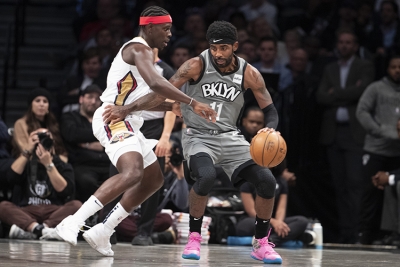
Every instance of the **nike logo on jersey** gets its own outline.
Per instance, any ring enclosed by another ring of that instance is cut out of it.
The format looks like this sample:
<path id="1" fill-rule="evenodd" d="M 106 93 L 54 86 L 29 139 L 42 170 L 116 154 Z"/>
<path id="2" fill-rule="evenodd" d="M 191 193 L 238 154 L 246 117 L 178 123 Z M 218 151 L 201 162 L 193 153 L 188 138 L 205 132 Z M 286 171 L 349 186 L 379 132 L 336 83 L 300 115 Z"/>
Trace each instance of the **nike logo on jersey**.
<path id="1" fill-rule="evenodd" d="M 220 82 L 213 82 L 215 83 L 208 84 L 208 83 L 204 84 L 201 86 L 203 93 L 204 97 L 219 97 L 233 102 L 240 94 L 242 90 L 236 90 L 236 87 L 232 86 L 228 87 L 226 83 Z"/>
<path id="2" fill-rule="evenodd" d="M 207 69 L 205 73 L 208 74 L 215 73 L 217 71 L 209 71 Z"/>
<path id="3" fill-rule="evenodd" d="M 224 39 L 216 39 L 218 40 L 213 40 L 213 44 L 214 43 L 218 42 Z"/>

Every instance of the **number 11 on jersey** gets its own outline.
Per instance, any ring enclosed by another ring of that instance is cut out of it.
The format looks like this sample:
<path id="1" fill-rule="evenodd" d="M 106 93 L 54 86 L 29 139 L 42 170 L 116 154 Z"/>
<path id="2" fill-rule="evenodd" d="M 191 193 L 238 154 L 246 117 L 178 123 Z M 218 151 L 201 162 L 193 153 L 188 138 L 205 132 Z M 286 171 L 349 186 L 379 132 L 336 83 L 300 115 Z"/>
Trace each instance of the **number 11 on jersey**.
<path id="1" fill-rule="evenodd" d="M 220 116 L 222 109 L 223 103 L 221 102 L 217 104 L 217 102 L 214 102 L 210 104 L 211 108 L 215 110 L 217 113 L 217 115 L 216 120 L 219 121 Z"/>

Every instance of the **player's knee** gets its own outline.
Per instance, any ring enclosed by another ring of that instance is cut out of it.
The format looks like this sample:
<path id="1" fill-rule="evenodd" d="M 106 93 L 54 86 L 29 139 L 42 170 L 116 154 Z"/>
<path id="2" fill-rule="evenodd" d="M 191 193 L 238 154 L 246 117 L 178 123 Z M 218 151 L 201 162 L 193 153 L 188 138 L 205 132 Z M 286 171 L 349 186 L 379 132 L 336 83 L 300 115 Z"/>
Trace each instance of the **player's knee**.
<path id="1" fill-rule="evenodd" d="M 127 170 L 124 170 L 121 174 L 122 178 L 125 182 L 127 186 L 127 187 L 131 187 L 135 185 L 141 181 L 143 177 L 143 170 L 136 168 L 131 168 Z"/>
<path id="2" fill-rule="evenodd" d="M 212 188 L 214 184 L 217 174 L 215 168 L 211 159 L 209 155 L 205 153 L 200 153 L 190 157 L 190 167 L 192 175 L 196 181 L 194 185 L 193 184 L 193 189 L 195 193 L 201 196 L 206 196 Z"/>
<path id="3" fill-rule="evenodd" d="M 261 169 L 256 172 L 256 176 L 257 180 L 256 179 L 255 186 L 257 191 L 257 195 L 261 197 L 266 199 L 270 199 L 274 197 L 275 195 L 276 183 L 276 179 L 268 169 Z"/>

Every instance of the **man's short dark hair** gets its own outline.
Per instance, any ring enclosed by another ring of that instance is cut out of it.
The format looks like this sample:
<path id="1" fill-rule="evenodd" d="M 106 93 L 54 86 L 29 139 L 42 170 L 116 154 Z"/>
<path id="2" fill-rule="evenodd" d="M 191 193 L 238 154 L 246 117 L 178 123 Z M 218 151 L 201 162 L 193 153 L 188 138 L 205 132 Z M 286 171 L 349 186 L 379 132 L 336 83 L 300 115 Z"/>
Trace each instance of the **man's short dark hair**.
<path id="1" fill-rule="evenodd" d="M 237 32 L 236 27 L 231 24 L 231 23 L 224 21 L 214 21 L 208 28 L 206 36 L 207 41 L 223 39 L 227 43 L 232 44 L 238 40 Z"/>

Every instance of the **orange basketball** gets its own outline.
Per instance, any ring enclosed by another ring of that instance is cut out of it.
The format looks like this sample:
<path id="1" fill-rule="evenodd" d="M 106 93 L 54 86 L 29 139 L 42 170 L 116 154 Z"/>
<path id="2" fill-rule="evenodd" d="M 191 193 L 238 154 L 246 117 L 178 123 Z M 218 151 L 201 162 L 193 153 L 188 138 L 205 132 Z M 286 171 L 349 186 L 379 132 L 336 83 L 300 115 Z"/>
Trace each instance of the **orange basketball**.
<path id="1" fill-rule="evenodd" d="M 286 143 L 282 136 L 275 132 L 261 132 L 254 136 L 250 145 L 250 152 L 251 156 L 255 163 L 261 166 L 270 168 L 279 165 L 283 161 L 285 157 L 287 152 L 287 148 Z"/>

